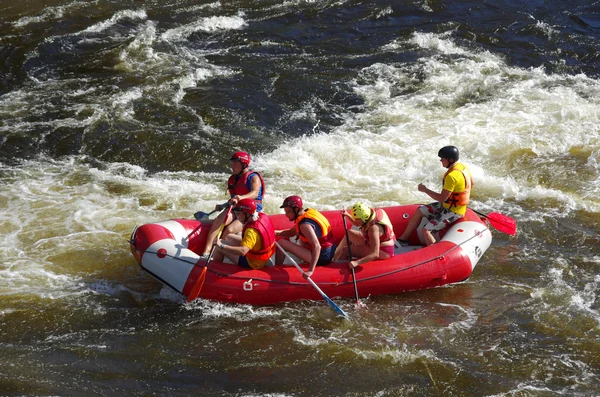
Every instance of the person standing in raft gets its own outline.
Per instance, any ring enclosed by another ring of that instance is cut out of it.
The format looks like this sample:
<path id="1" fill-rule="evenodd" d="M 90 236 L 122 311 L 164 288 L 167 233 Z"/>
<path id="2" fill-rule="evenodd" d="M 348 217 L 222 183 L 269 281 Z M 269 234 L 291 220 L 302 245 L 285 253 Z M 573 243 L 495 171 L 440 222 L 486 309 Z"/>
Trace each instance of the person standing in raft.
<path id="1" fill-rule="evenodd" d="M 237 202 L 233 208 L 237 218 L 243 225 L 242 236 L 235 234 L 229 234 L 226 238 L 214 240 L 216 247 L 213 258 L 217 261 L 222 261 L 225 257 L 242 267 L 252 269 L 259 269 L 264 267 L 265 265 L 275 253 L 276 249 L 275 244 L 275 234 L 273 225 L 268 215 L 257 211 L 257 206 L 256 201 L 250 198 L 244 198 Z"/>
<path id="2" fill-rule="evenodd" d="M 265 193 L 265 185 L 263 177 L 259 172 L 248 169 L 251 161 L 250 155 L 247 152 L 239 151 L 233 154 L 230 159 L 232 172 L 227 184 L 230 197 L 228 205 L 236 205 L 241 199 L 254 199 L 258 213 L 262 211 L 262 200 Z M 216 237 L 222 224 L 227 225 L 223 232 L 223 238 L 229 234 L 235 234 L 242 230 L 242 222 L 234 218 L 232 213 L 225 220 L 226 211 L 215 218 L 208 233 L 205 246 L 199 260 L 207 260 L 212 247 L 212 243 Z M 216 205 L 215 210 L 223 210 L 223 205 Z"/>
<path id="3" fill-rule="evenodd" d="M 403 246 L 408 245 L 408 239 L 421 222 L 422 218 L 426 217 L 428 221 L 422 229 L 422 233 L 426 246 L 432 245 L 437 241 L 431 232 L 441 230 L 464 216 L 466 212 L 470 197 L 470 192 L 473 185 L 472 175 L 466 166 L 459 162 L 459 150 L 454 146 L 445 146 L 439 150 L 438 155 L 443 167 L 448 169 L 443 178 L 443 187 L 440 193 L 431 190 L 422 184 L 418 184 L 418 190 L 426 194 L 436 201 L 430 204 L 420 206 L 409 222 L 406 229 L 397 241 Z"/>
<path id="4" fill-rule="evenodd" d="M 348 217 L 354 225 L 358 226 L 361 230 L 348 230 L 348 236 L 350 240 L 352 256 L 359 258 L 353 261 L 350 257 L 349 267 L 353 268 L 373 260 L 382 259 L 387 259 L 394 256 L 394 245 L 395 235 L 393 231 L 393 227 L 386 212 L 382 209 L 368 207 L 365 203 L 358 202 L 351 208 L 350 212 L 342 211 L 343 216 Z M 336 249 L 333 260 L 337 260 L 343 257 L 347 257 L 347 246 L 348 242 L 345 237 Z"/>
<path id="5" fill-rule="evenodd" d="M 309 269 L 302 274 L 305 279 L 313 275 L 316 266 L 321 266 L 329 264 L 332 260 L 335 251 L 334 238 L 329 221 L 321 213 L 316 210 L 311 208 L 303 209 L 303 204 L 302 199 L 298 196 L 290 196 L 285 199 L 280 207 L 284 209 L 285 214 L 290 221 L 295 222 L 295 226 L 288 229 L 275 231 L 275 236 L 282 236 L 288 238 L 278 241 L 282 248 L 309 264 Z M 300 240 L 300 244 L 292 243 L 289 238 L 297 236 Z M 277 263 L 283 262 L 283 254 L 277 252 L 278 258 Z"/>

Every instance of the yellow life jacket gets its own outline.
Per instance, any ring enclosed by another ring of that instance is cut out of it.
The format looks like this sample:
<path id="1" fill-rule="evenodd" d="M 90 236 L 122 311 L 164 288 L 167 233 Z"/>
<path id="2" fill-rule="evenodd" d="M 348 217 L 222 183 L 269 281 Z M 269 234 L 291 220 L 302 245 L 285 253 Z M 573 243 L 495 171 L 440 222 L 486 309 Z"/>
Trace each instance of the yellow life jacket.
<path id="1" fill-rule="evenodd" d="M 317 239 L 322 248 L 327 248 L 333 245 L 334 238 L 331 232 L 331 227 L 329 222 L 326 217 L 316 210 L 309 208 L 307 208 L 303 215 L 296 217 L 296 230 L 297 234 L 301 240 L 305 245 L 311 249 L 313 248 L 310 244 L 307 238 L 302 233 L 300 229 L 300 225 L 303 220 L 309 219 L 315 222 L 319 226 L 321 233 L 321 237 Z"/>
<path id="2" fill-rule="evenodd" d="M 446 176 L 451 172 L 455 170 L 460 172 L 463 176 L 465 180 L 465 190 L 458 192 L 452 192 L 448 198 L 444 203 L 448 205 L 447 209 L 452 209 L 452 207 L 466 206 L 469 202 L 470 198 L 470 194 L 473 184 L 472 176 L 469 171 L 464 164 L 460 163 L 456 163 L 453 167 L 448 170 L 444 175 L 442 182 L 444 186 Z"/>

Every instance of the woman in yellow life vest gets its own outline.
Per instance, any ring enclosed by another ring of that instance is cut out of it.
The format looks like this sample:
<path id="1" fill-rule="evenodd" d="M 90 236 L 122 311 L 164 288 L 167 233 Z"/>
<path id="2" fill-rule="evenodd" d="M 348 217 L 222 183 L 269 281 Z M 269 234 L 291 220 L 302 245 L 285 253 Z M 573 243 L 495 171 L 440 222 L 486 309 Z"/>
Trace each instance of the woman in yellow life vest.
<path id="1" fill-rule="evenodd" d="M 393 227 L 386 212 L 382 209 L 372 208 L 363 203 L 359 202 L 354 205 L 349 212 L 343 211 L 343 215 L 351 219 L 352 223 L 360 228 L 360 230 L 349 230 L 348 236 L 350 241 L 351 246 L 352 256 L 358 258 L 354 260 L 350 257 L 349 267 L 353 268 L 373 260 L 382 259 L 387 259 L 394 256 L 394 244 L 395 236 L 393 231 Z M 347 257 L 347 246 L 348 242 L 345 237 L 335 251 L 334 260 L 340 259 L 342 257 Z"/>
<path id="2" fill-rule="evenodd" d="M 473 185 L 472 175 L 466 166 L 459 162 L 459 150 L 454 146 L 445 146 L 439 150 L 438 154 L 443 167 L 448 169 L 442 180 L 443 187 L 440 193 L 431 190 L 422 184 L 418 184 L 418 190 L 426 194 L 436 201 L 430 204 L 420 206 L 408 223 L 407 228 L 397 241 L 402 245 L 408 245 L 408 239 L 421 222 L 423 217 L 428 218 L 428 223 L 423 227 L 422 232 L 425 243 L 428 246 L 436 242 L 432 232 L 441 230 L 464 216 L 469 202 L 471 189 Z"/>
<path id="3" fill-rule="evenodd" d="M 313 275 L 316 266 L 322 266 L 330 263 L 333 257 L 335 250 L 331 228 L 329 221 L 318 211 L 311 208 L 303 209 L 302 199 L 298 196 L 289 196 L 283 202 L 281 206 L 289 220 L 295 222 L 294 226 L 288 229 L 275 231 L 275 235 L 290 238 L 296 236 L 299 240 L 299 245 L 288 240 L 283 239 L 278 242 L 283 249 L 299 258 L 304 262 L 309 263 L 309 269 L 303 273 L 303 277 L 307 278 Z M 283 260 L 283 256 L 276 261 L 279 263 Z"/>

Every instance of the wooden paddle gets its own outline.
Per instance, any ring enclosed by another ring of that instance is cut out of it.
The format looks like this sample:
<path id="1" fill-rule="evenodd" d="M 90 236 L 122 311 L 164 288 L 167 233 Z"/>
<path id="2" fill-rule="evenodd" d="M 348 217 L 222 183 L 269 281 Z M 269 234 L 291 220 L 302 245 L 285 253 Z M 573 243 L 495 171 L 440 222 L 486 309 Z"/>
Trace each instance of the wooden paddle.
<path id="1" fill-rule="evenodd" d="M 482 216 L 488 220 L 492 226 L 501 232 L 514 236 L 517 231 L 517 225 L 514 219 L 500 213 L 496 212 L 492 212 L 488 214 L 484 214 L 478 211 L 471 209 L 476 213 L 481 216 Z"/>
<path id="2" fill-rule="evenodd" d="M 311 284 L 320 294 L 333 309 L 339 314 L 345 318 L 349 320 L 349 316 L 330 299 L 317 285 L 309 276 L 305 279 L 307 279 Z M 276 247 L 283 253 L 288 260 L 290 260 L 293 265 L 304 275 L 304 272 L 292 257 L 281 247 L 279 243 L 275 242 Z"/>

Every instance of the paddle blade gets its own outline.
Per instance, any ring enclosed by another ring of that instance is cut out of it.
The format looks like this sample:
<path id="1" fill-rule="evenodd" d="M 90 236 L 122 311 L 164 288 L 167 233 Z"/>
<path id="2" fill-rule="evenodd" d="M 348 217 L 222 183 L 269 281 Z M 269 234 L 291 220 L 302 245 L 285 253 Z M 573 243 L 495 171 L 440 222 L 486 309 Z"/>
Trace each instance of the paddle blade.
<path id="1" fill-rule="evenodd" d="M 349 317 L 347 313 L 346 313 L 339 307 L 328 297 L 324 295 L 323 296 L 323 297 L 326 301 L 335 311 L 346 319 L 349 319 Z"/>
<path id="2" fill-rule="evenodd" d="M 514 219 L 502 214 L 495 212 L 493 212 L 485 216 L 490 222 L 493 227 L 502 232 L 514 236 L 517 230 L 517 225 Z"/>
<path id="3" fill-rule="evenodd" d="M 190 302 L 196 299 L 199 295 L 203 285 L 206 277 L 207 267 L 205 266 L 202 271 L 202 272 L 198 277 L 190 293 L 187 298 L 187 302 Z"/>
<path id="4" fill-rule="evenodd" d="M 193 215 L 196 220 L 201 220 L 209 216 L 209 214 L 205 212 L 199 211 L 193 214 Z"/>

